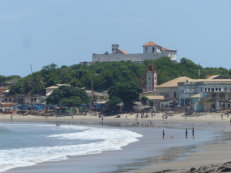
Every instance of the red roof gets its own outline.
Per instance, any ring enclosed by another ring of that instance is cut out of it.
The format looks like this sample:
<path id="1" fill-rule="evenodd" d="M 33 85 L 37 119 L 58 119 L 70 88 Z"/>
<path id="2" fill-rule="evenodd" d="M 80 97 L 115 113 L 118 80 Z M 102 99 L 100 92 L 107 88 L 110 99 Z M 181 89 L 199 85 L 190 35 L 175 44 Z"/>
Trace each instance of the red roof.
<path id="1" fill-rule="evenodd" d="M 126 55 L 129 53 L 124 50 L 118 49 L 119 51 Z"/>
<path id="2" fill-rule="evenodd" d="M 143 45 L 143 47 L 154 46 L 159 46 L 159 45 L 151 41 L 148 42 Z"/>
<path id="3" fill-rule="evenodd" d="M 171 51 L 169 49 L 162 47 L 161 46 L 161 51 Z"/>
<path id="4" fill-rule="evenodd" d="M 148 42 L 143 45 L 143 47 L 154 46 L 159 46 L 161 50 L 161 51 L 165 51 L 176 52 L 176 50 L 170 50 L 159 45 L 151 41 Z"/>

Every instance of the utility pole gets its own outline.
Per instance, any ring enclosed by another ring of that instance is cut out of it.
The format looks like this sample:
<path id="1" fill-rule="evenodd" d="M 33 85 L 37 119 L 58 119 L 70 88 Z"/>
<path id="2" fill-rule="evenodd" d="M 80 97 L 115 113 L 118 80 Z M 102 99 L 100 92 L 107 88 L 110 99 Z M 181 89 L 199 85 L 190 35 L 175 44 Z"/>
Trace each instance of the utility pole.
<path id="1" fill-rule="evenodd" d="M 30 63 L 31 73 L 32 74 L 33 74 L 32 65 Z"/>
<path id="2" fill-rule="evenodd" d="M 93 104 L 94 94 L 93 81 L 92 77 L 92 73 L 91 71 L 90 77 L 91 85 L 92 95 L 90 103 L 90 108 L 93 116 L 94 113 L 93 110 Z"/>

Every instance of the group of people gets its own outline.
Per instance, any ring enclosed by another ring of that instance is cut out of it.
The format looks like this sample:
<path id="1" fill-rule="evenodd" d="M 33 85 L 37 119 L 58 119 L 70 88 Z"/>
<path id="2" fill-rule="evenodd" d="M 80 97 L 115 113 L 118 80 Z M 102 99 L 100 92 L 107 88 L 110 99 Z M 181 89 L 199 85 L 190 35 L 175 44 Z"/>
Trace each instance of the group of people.
<path id="1" fill-rule="evenodd" d="M 192 133 L 192 136 L 194 139 L 195 135 L 195 129 L 193 128 L 191 129 Z M 188 128 L 186 128 L 185 131 L 185 138 L 188 138 Z M 165 138 L 165 134 L 166 136 L 164 129 L 162 132 L 163 140 Z"/>

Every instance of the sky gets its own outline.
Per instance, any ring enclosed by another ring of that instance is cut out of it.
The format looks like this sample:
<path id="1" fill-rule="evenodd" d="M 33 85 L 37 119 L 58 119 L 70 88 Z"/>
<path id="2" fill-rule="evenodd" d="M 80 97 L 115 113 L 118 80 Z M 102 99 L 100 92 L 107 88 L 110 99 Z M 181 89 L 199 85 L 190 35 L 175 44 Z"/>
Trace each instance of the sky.
<path id="1" fill-rule="evenodd" d="M 149 41 L 152 41 L 166 48 L 177 50 L 178 61 L 183 57 L 190 59 L 196 63 L 200 63 L 202 67 L 222 67 L 230 69 L 231 67 L 229 50 L 231 50 L 231 24 L 230 20 L 231 14 L 231 0 L 115 0 L 18 0 L 0 0 L 0 75 L 15 75 L 25 76 L 31 73 L 30 64 L 33 71 L 38 71 L 44 66 L 53 63 L 59 66 L 77 64 L 81 62 L 92 60 L 92 53 L 98 53 L 111 52 L 111 45 L 114 43 L 120 44 L 120 48 L 130 53 L 142 53 L 142 45 Z"/>

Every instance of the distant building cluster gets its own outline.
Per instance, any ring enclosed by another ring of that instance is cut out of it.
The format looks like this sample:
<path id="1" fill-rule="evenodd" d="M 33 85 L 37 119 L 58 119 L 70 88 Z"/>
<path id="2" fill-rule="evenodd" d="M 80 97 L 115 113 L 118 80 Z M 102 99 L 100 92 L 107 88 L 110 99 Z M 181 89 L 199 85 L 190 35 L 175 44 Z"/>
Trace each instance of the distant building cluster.
<path id="1" fill-rule="evenodd" d="M 164 100 L 161 106 L 163 107 L 167 105 L 172 101 L 175 101 L 179 107 L 185 107 L 195 112 L 205 112 L 212 111 L 231 110 L 231 79 L 226 79 L 221 76 L 217 75 L 213 75 L 205 79 L 193 79 L 186 77 L 180 77 L 167 82 L 161 85 L 157 86 L 156 90 L 157 95 L 164 96 Z"/>
<path id="2" fill-rule="evenodd" d="M 131 54 L 119 48 L 119 44 L 112 44 L 112 53 L 105 52 L 104 54 L 93 54 L 92 57 L 92 62 L 114 62 L 125 61 L 138 62 L 142 62 L 146 60 L 155 60 L 164 56 L 170 57 L 169 58 L 173 61 L 177 61 L 177 51 L 175 50 L 171 50 L 163 47 L 151 41 L 150 41 L 143 45 L 143 53 L 139 53 Z"/>

